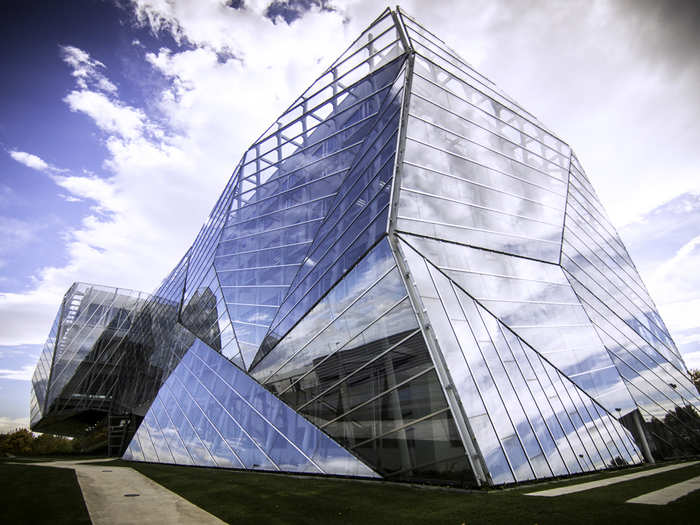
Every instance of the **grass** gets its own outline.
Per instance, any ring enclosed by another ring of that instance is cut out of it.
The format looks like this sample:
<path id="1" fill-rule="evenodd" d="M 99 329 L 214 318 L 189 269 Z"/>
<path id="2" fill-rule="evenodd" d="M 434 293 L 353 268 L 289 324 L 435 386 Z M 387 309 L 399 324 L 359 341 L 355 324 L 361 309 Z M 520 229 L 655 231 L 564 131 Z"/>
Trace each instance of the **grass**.
<path id="1" fill-rule="evenodd" d="M 91 523 L 74 470 L 53 468 L 22 464 L 18 465 L 7 463 L 16 459 L 0 461 L 0 522 L 7 524 L 49 524 L 53 525 Z"/>
<path id="2" fill-rule="evenodd" d="M 557 524 L 610 523 L 614 525 L 656 523 L 670 524 L 699 522 L 700 490 L 665 506 L 625 504 L 627 499 L 700 475 L 700 464 L 672 471 L 579 493 L 552 498 L 524 496 L 529 492 L 635 472 L 640 469 L 628 469 L 557 482 L 544 483 L 504 490 L 467 491 L 403 484 L 314 477 L 128 462 L 118 460 L 103 463 L 112 467 L 125 466 L 131 467 L 229 523 L 302 524 L 395 524 L 400 523 L 449 524 Z M 0 522 L 10 523 L 91 523 L 73 470 L 20 464 L 14 465 L 0 460 Z M 15 458 L 11 460 L 33 461 L 34 458 Z"/>
<path id="3" fill-rule="evenodd" d="M 55 456 L 30 456 L 6 457 L 0 458 L 0 463 L 38 463 L 56 461 L 82 461 L 90 459 L 101 459 L 105 457 L 103 456 L 73 455 L 59 455 Z"/>
<path id="4" fill-rule="evenodd" d="M 652 523 L 670 524 L 696 522 L 700 511 L 700 493 L 694 493 L 665 506 L 636 505 L 623 503 L 628 499 L 700 475 L 700 465 L 693 466 L 584 492 L 553 498 L 525 496 L 527 492 L 568 484 L 573 481 L 533 485 L 509 490 L 465 491 L 376 482 L 365 482 L 342 479 L 331 479 L 262 473 L 127 462 L 110 462 L 111 466 L 129 466 L 229 523 L 304 524 L 381 524 L 414 523 L 437 524 L 574 524 L 612 522 L 616 525 Z M 610 474 L 583 477 L 573 482 L 590 481 L 597 478 L 626 474 L 634 470 L 624 470 Z"/>

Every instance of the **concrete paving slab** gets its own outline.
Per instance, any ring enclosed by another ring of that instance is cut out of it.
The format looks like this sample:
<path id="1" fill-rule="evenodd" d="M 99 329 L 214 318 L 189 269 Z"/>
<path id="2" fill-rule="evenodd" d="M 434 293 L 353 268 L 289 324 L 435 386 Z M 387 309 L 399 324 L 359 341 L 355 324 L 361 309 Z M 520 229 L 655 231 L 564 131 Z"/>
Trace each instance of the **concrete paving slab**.
<path id="1" fill-rule="evenodd" d="M 662 489 L 655 491 L 627 500 L 627 503 L 658 505 L 665 505 L 682 497 L 692 492 L 700 489 L 700 476 L 682 482 L 668 486 Z"/>
<path id="2" fill-rule="evenodd" d="M 588 482 L 535 492 L 524 494 L 530 496 L 554 497 L 593 489 L 614 484 L 632 480 L 691 466 L 700 463 L 700 461 L 693 461 L 684 463 L 665 466 L 624 475 Z"/>
<path id="3" fill-rule="evenodd" d="M 96 525 L 139 524 L 147 525 L 186 524 L 220 525 L 226 523 L 131 468 L 127 467 L 119 467 L 90 465 L 88 461 L 76 462 L 56 461 L 52 462 L 35 463 L 35 465 L 47 467 L 70 468 L 75 470 L 92 523 Z"/>

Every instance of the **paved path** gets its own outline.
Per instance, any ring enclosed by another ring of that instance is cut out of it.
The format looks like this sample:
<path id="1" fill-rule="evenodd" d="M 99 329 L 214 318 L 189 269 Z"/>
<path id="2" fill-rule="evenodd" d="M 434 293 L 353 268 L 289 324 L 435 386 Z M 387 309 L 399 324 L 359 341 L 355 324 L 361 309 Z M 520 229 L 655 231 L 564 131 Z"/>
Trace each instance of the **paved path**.
<path id="1" fill-rule="evenodd" d="M 36 466 L 67 468 L 74 469 L 93 525 L 135 524 L 153 525 L 187 524 L 222 525 L 224 522 L 131 468 L 90 465 L 91 460 L 77 462 L 62 461 L 31 463 Z M 102 462 L 106 460 L 92 460 Z"/>
<path id="2" fill-rule="evenodd" d="M 552 497 L 579 492 L 610 485 L 657 474 L 691 466 L 700 463 L 700 461 L 694 461 L 678 464 L 670 465 L 629 474 L 588 482 L 557 488 L 529 493 L 524 495 L 535 496 Z"/>
<path id="3" fill-rule="evenodd" d="M 665 505 L 690 493 L 696 490 L 700 490 L 700 476 L 672 485 L 666 487 L 662 489 L 645 494 L 628 500 L 627 503 L 631 503 L 657 505 Z"/>

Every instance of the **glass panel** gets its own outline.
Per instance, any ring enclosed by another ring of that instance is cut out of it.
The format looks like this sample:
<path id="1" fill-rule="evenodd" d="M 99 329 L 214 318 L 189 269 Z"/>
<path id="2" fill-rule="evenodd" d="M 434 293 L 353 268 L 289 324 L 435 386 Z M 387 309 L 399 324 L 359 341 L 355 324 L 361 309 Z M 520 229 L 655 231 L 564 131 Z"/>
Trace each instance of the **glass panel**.
<path id="1" fill-rule="evenodd" d="M 139 461 L 146 461 L 141 447 L 140 442 L 139 432 L 137 431 L 124 454 L 122 458 L 126 460 Z M 146 431 L 144 429 L 141 433 Z"/>
<path id="2" fill-rule="evenodd" d="M 544 143 L 542 129 L 535 129 L 536 139 L 504 121 L 517 119 L 501 119 L 498 111 L 492 114 L 479 107 L 473 96 L 464 97 L 465 84 L 434 63 L 419 56 L 416 60 L 416 71 L 407 126 L 407 139 L 402 176 L 397 226 L 400 230 L 550 262 L 558 262 L 568 177 L 568 158 Z"/>
<path id="3" fill-rule="evenodd" d="M 147 414 L 139 432 L 149 434 L 148 458 L 159 454 L 155 461 L 256 469 L 279 469 L 292 472 L 310 472 L 375 477 L 375 473 L 259 385 L 218 353 L 198 340 L 190 349 L 165 383 Z"/>
<path id="4" fill-rule="evenodd" d="M 345 276 L 328 294 L 323 300 L 309 311 L 294 329 L 281 340 L 276 340 L 270 336 L 261 350 L 251 370 L 251 375 L 263 383 L 292 357 L 315 340 L 316 334 L 333 325 L 333 321 L 344 311 L 375 285 L 377 281 L 394 268 L 395 264 L 388 242 L 383 239 L 361 260 Z M 400 282 L 394 278 L 393 282 L 399 285 L 394 302 L 399 300 L 405 293 Z M 395 303 L 388 301 L 386 307 Z M 334 339 L 331 349 L 336 347 Z M 343 327 L 336 325 L 332 330 Z"/>
<path id="5" fill-rule="evenodd" d="M 151 413 L 142 421 L 142 426 L 145 426 L 150 437 L 158 457 L 158 461 L 164 463 L 173 463 L 174 459 L 171 453 L 168 445 L 155 418 Z"/>
<path id="6" fill-rule="evenodd" d="M 147 426 L 143 425 L 139 428 L 138 435 L 138 440 L 141 446 L 141 450 L 145 461 L 150 462 L 158 462 L 159 459 L 157 453 L 150 435 L 148 431 Z"/>
<path id="7" fill-rule="evenodd" d="M 398 304 L 394 305 L 377 320 L 368 317 L 361 322 L 368 326 L 358 335 L 347 341 L 334 341 L 334 345 L 318 346 L 319 352 L 302 352 L 284 366 L 265 383 L 268 388 L 291 406 L 299 406 L 322 392 L 337 381 L 391 349 L 402 343 L 416 331 L 417 324 L 408 298 L 404 298 Z"/>
<path id="8" fill-rule="evenodd" d="M 306 312 L 315 299 L 323 295 L 332 284 L 385 232 L 386 226 L 386 210 L 388 206 L 399 125 L 399 110 L 402 98 L 403 75 L 399 75 L 384 103 L 376 124 L 366 140 L 365 144 L 339 191 L 331 211 L 319 229 L 312 245 L 290 288 L 290 292 L 279 310 L 273 329 L 278 336 L 282 335 Z"/>
<path id="9" fill-rule="evenodd" d="M 175 464 L 192 465 L 192 460 L 182 440 L 174 426 L 164 406 L 161 398 L 159 397 L 154 402 L 151 410 L 160 428 L 172 454 Z"/>
<path id="10" fill-rule="evenodd" d="M 616 449 L 627 446 L 626 430 L 614 421 L 585 394 L 547 362 L 513 331 L 468 295 L 435 266 L 429 263 L 407 244 L 400 242 L 401 249 L 406 258 L 441 349 L 451 372 L 466 368 L 456 386 L 487 466 L 495 482 L 502 483 L 547 477 L 604 467 L 614 459 L 608 451 L 604 461 L 600 457 L 608 443 Z M 565 413 L 559 400 L 560 392 L 565 389 L 569 408 Z M 596 457 L 594 462 L 584 463 L 575 457 L 583 452 L 588 457 Z M 554 389 L 547 374 L 557 377 L 558 387 Z M 584 446 L 576 433 L 575 427 L 586 436 Z M 450 257 L 451 264 L 459 266 L 460 257 Z M 572 448 L 571 440 L 578 438 L 577 453 Z M 616 430 L 614 435 L 607 432 L 607 424 Z M 494 273 L 502 275 L 506 272 L 494 267 Z M 478 404 L 470 400 L 476 397 L 482 398 Z"/>
<path id="11" fill-rule="evenodd" d="M 473 294 L 474 298 L 578 384 L 610 410 L 618 408 L 628 411 L 634 408 L 634 403 L 623 384 L 597 334 L 561 268 L 553 265 L 426 238 L 406 236 L 407 242 L 424 255 L 463 289 Z"/>
<path id="12" fill-rule="evenodd" d="M 445 411 L 427 419 L 421 420 L 390 433 L 384 434 L 374 439 L 360 443 L 354 447 L 353 451 L 374 465 L 390 479 L 417 479 L 424 480 L 457 481 L 463 485 L 473 485 L 473 479 L 459 435 L 449 412 Z"/>
<path id="13" fill-rule="evenodd" d="M 325 217 L 335 201 L 342 181 L 346 179 L 351 165 L 374 145 L 372 129 L 384 129 L 385 122 L 380 122 L 380 106 L 389 93 L 403 62 L 397 60 L 341 90 L 335 79 L 332 88 L 322 90 L 290 109 L 287 114 L 298 112 L 302 122 L 299 129 L 287 123 L 280 131 L 250 147 L 254 154 L 244 165 L 237 198 L 228 217 L 214 261 L 229 309 L 246 364 L 250 366 L 254 356 L 253 348 L 260 346 L 279 307 Z M 322 106 L 328 108 L 321 119 L 308 121 L 300 115 L 320 111 Z M 241 323 L 255 323 L 259 329 L 244 329 Z"/>
<path id="14" fill-rule="evenodd" d="M 571 178 L 563 239 L 561 263 L 581 304 L 590 318 L 612 359 L 617 371 L 624 379 L 631 395 L 647 421 L 658 428 L 650 435 L 653 448 L 658 450 L 657 457 L 676 454 L 691 443 L 682 444 L 677 438 L 671 438 L 675 445 L 668 447 L 668 439 L 654 437 L 669 433 L 671 428 L 683 429 L 674 433 L 688 436 L 700 430 L 700 419 L 693 417 L 682 423 L 675 413 L 690 407 L 700 408 L 700 397 L 689 378 L 680 355 L 654 305 L 620 238 L 604 211 L 575 155 L 572 159 Z M 591 378 L 582 377 L 576 381 L 601 382 L 601 388 L 605 388 L 604 375 L 613 376 L 612 367 L 606 367 Z M 636 407 L 618 404 L 618 416 L 626 414 Z M 620 460 L 627 460 L 618 448 Z"/>

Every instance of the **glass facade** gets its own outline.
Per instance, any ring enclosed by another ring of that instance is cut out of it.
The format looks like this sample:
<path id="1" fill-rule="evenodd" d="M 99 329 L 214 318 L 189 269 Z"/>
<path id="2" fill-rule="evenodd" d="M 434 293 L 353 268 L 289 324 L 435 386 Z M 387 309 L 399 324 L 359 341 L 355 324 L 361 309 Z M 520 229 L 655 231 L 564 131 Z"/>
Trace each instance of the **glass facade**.
<path id="1" fill-rule="evenodd" d="M 65 295 L 32 379 L 31 423 L 34 430 L 74 435 L 103 432 L 110 451 L 129 460 L 242 469 L 337 475 L 474 486 L 509 484 L 625 466 L 700 451 L 700 402 L 681 356 L 631 260 L 571 148 L 425 28 L 399 10 L 386 10 L 246 151 L 190 249 L 153 294 L 76 283 Z"/>
<path id="2" fill-rule="evenodd" d="M 293 410 L 286 406 L 218 352 L 197 339 L 187 351 L 178 365 L 164 383 L 125 453 L 123 458 L 154 462 L 214 466 L 246 469 L 372 477 L 378 476 L 368 467 Z"/>

